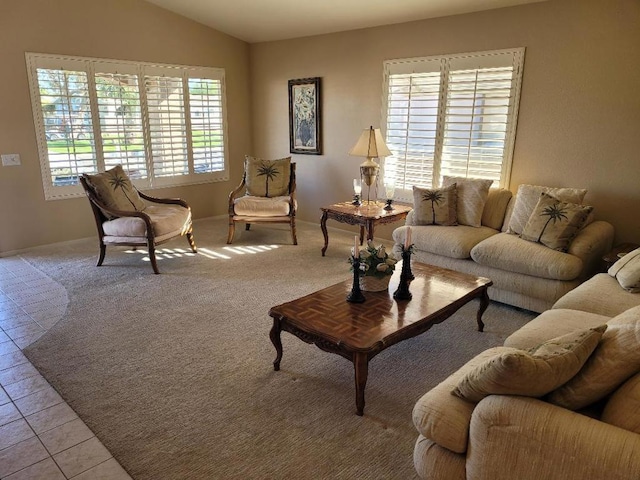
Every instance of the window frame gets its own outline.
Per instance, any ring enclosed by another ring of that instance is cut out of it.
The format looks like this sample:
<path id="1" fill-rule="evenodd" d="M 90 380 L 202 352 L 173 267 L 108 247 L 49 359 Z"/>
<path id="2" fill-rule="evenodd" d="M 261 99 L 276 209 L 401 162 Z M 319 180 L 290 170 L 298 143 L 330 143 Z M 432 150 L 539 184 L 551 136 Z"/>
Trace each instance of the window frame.
<path id="1" fill-rule="evenodd" d="M 450 92 L 449 87 L 449 68 L 452 62 L 458 62 L 463 63 L 493 56 L 501 56 L 512 55 L 513 76 L 511 83 L 513 102 L 509 109 L 504 145 L 504 150 L 499 181 L 494 183 L 492 187 L 508 188 L 510 180 L 514 149 L 524 64 L 525 47 L 508 49 L 417 57 L 387 60 L 383 62 L 383 79 L 381 127 L 386 139 L 390 92 L 390 76 L 394 74 L 400 75 L 399 70 L 408 73 L 427 73 L 437 71 L 425 68 L 420 69 L 421 65 L 433 65 L 438 67 L 440 78 L 438 100 L 437 117 L 432 170 L 432 182 L 431 188 L 438 188 L 440 180 L 443 159 L 444 134 L 447 115 L 447 96 Z M 413 196 L 411 190 L 395 187 L 394 200 L 413 203 Z M 383 176 L 385 180 L 385 165 L 388 157 L 381 162 Z M 486 68 L 481 63 L 477 68 Z"/>
<path id="2" fill-rule="evenodd" d="M 227 110 L 225 72 L 225 68 L 127 61 L 99 58 L 25 52 L 25 56 L 33 115 L 45 200 L 54 200 L 78 197 L 84 195 L 81 184 L 59 186 L 53 184 L 42 104 L 37 69 L 43 69 L 83 71 L 87 76 L 90 112 L 95 153 L 96 168 L 99 173 L 105 170 L 105 153 L 103 148 L 101 122 L 96 85 L 96 74 L 117 73 L 136 75 L 142 122 L 142 136 L 147 174 L 147 178 L 132 178 L 132 183 L 139 189 L 150 189 L 218 182 L 229 180 L 229 159 Z M 147 75 L 172 75 L 181 79 L 183 90 L 181 109 L 184 120 L 184 137 L 186 144 L 188 174 L 162 177 L 154 175 L 153 149 L 151 143 L 149 114 L 145 79 Z M 204 79 L 220 81 L 220 97 L 223 162 L 223 168 L 212 172 L 194 173 L 194 159 L 193 132 L 191 126 L 189 79 Z"/>

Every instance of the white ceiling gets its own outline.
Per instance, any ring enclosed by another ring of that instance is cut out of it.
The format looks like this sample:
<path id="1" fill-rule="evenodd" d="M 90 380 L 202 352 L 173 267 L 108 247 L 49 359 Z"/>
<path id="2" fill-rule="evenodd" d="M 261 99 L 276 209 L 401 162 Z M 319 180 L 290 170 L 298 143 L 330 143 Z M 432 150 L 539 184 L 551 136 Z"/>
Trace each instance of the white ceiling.
<path id="1" fill-rule="evenodd" d="M 287 39 L 425 19 L 538 2 L 546 0 L 147 0 L 147 1 L 250 43 Z"/>

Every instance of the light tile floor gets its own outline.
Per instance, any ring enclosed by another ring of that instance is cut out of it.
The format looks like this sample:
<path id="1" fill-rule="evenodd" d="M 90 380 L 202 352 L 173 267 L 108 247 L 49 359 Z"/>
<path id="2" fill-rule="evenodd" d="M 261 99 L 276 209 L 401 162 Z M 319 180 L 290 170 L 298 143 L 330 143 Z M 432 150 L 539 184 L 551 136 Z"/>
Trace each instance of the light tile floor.
<path id="1" fill-rule="evenodd" d="M 36 340 L 63 316 L 69 300 L 65 289 L 18 256 L 0 259 L 0 479 L 15 480 L 55 480 L 59 479 L 90 480 L 122 480 L 131 478 L 85 424 L 31 364 L 21 350 Z"/>

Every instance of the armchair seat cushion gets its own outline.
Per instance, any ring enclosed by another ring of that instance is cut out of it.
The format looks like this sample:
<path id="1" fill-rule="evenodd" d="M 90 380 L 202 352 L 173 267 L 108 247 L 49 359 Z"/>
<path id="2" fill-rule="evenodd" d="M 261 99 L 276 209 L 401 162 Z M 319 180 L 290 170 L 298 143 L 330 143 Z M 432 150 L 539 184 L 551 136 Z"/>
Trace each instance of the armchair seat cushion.
<path id="1" fill-rule="evenodd" d="M 290 208 L 291 196 L 265 197 L 261 197 L 246 195 L 239 198 L 234 201 L 234 211 L 235 215 L 243 216 L 262 217 L 287 216 L 291 213 Z"/>
<path id="2" fill-rule="evenodd" d="M 191 213 L 189 209 L 175 205 L 149 205 L 142 211 L 149 216 L 155 235 L 156 242 L 182 234 L 188 229 L 191 222 Z M 107 221 L 103 223 L 103 229 L 106 237 L 116 237 L 121 239 L 135 237 L 141 238 L 142 242 L 146 242 L 146 225 L 143 219 L 139 217 L 121 217 Z M 114 238 L 109 239 L 105 238 L 105 242 L 112 243 L 117 243 Z"/>

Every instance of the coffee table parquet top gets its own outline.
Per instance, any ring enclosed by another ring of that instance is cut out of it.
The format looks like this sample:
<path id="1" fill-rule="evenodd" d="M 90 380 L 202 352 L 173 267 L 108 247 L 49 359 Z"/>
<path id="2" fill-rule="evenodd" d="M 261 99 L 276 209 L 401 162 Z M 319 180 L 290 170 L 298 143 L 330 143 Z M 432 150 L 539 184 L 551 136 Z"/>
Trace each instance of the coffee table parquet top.
<path id="1" fill-rule="evenodd" d="M 452 313 L 478 295 L 479 290 L 485 290 L 491 284 L 491 280 L 433 266 L 416 263 L 411 267 L 416 278 L 409 284 L 413 299 L 409 301 L 395 301 L 392 295 L 398 285 L 401 268 L 396 268 L 387 292 L 364 292 L 366 302 L 359 304 L 346 302 L 346 297 L 352 287 L 352 280 L 347 280 L 287 303 L 271 308 L 269 316 L 286 318 L 288 324 L 340 346 L 343 351 L 365 351 L 372 354 L 411 336 L 412 325 L 416 326 L 416 335 L 447 318 L 443 314 L 445 310 Z"/>

